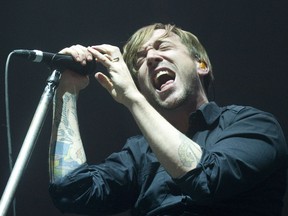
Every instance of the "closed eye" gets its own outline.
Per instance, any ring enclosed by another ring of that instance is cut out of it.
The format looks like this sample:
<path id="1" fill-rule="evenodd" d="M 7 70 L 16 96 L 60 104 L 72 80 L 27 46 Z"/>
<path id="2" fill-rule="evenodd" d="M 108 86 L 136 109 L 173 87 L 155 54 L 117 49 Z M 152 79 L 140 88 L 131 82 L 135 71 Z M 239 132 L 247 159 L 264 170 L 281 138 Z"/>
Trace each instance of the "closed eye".
<path id="1" fill-rule="evenodd" d="M 166 42 L 162 42 L 158 47 L 158 50 L 163 51 L 170 50 L 172 47 L 170 43 Z"/>
<path id="2" fill-rule="evenodd" d="M 174 44 L 172 42 L 164 40 L 160 40 L 160 39 L 154 42 L 153 46 L 148 46 L 142 50 L 139 50 L 136 55 L 137 55 L 136 61 L 136 65 L 135 65 L 138 70 L 144 62 L 146 58 L 147 54 L 147 52 L 151 49 L 153 49 L 161 51 L 167 51 L 172 49 Z"/>

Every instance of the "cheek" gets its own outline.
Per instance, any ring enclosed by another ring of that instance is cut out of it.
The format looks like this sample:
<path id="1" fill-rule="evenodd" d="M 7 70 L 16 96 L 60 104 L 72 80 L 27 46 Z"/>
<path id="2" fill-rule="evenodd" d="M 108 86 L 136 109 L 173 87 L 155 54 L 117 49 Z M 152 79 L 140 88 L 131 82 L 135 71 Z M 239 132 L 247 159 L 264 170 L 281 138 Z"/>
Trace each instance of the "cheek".
<path id="1" fill-rule="evenodd" d="M 149 78 L 148 73 L 146 68 L 141 67 L 138 71 L 137 78 L 139 86 L 147 85 L 149 80 Z"/>
<path id="2" fill-rule="evenodd" d="M 139 91 L 143 94 L 145 94 L 149 91 L 149 87 L 147 83 L 147 82 L 140 80 L 138 82 L 138 87 Z"/>
<path id="3" fill-rule="evenodd" d="M 141 92 L 142 92 L 147 88 L 146 85 L 145 77 L 143 73 L 144 72 L 138 71 L 137 81 L 138 83 L 138 87 Z"/>

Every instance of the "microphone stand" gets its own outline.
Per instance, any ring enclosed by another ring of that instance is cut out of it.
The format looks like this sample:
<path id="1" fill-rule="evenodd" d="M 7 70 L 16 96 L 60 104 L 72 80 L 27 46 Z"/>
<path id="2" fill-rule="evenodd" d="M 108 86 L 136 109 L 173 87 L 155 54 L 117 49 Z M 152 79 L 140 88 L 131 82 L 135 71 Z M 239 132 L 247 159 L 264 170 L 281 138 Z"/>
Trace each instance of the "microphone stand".
<path id="1" fill-rule="evenodd" d="M 42 128 L 43 124 L 48 112 L 51 102 L 53 99 L 57 86 L 58 86 L 61 75 L 60 71 L 54 70 L 50 76 L 47 80 L 47 84 L 42 95 L 39 103 L 23 143 L 12 171 L 5 189 L 2 196 L 0 203 L 0 216 L 6 215 L 7 210 L 11 201 L 12 200 L 21 176 L 22 176 L 31 156 L 38 137 Z"/>

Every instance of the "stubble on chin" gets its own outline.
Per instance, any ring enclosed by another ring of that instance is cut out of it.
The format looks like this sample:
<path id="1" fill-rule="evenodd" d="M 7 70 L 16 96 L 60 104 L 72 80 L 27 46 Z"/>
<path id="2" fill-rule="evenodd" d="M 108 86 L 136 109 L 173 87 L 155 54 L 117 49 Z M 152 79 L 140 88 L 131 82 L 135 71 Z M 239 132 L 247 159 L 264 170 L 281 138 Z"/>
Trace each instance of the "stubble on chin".
<path id="1" fill-rule="evenodd" d="M 172 98 L 167 97 L 165 100 L 155 97 L 155 96 L 151 99 L 147 99 L 150 104 L 159 112 L 161 113 L 164 112 L 164 113 L 168 111 L 176 110 L 179 108 L 180 108 L 186 103 L 187 99 L 186 95 L 182 95 Z"/>

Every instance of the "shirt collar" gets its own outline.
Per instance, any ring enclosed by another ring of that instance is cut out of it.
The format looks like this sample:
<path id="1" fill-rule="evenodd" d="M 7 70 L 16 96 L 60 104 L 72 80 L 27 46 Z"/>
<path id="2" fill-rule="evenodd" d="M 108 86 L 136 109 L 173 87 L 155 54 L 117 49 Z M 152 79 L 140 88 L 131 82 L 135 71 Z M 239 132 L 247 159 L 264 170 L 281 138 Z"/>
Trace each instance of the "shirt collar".
<path id="1" fill-rule="evenodd" d="M 222 110 L 215 102 L 210 102 L 208 103 L 202 104 L 197 110 L 190 115 L 190 120 L 189 118 L 190 124 L 190 130 L 202 130 L 206 128 L 207 128 L 207 126 L 211 125 L 218 119 L 221 114 Z"/>
<path id="2" fill-rule="evenodd" d="M 196 112 L 201 112 L 204 118 L 204 119 L 208 125 L 210 125 L 214 123 L 219 117 L 220 116 L 222 111 L 220 107 L 214 102 L 210 102 L 208 103 L 202 104 Z"/>

